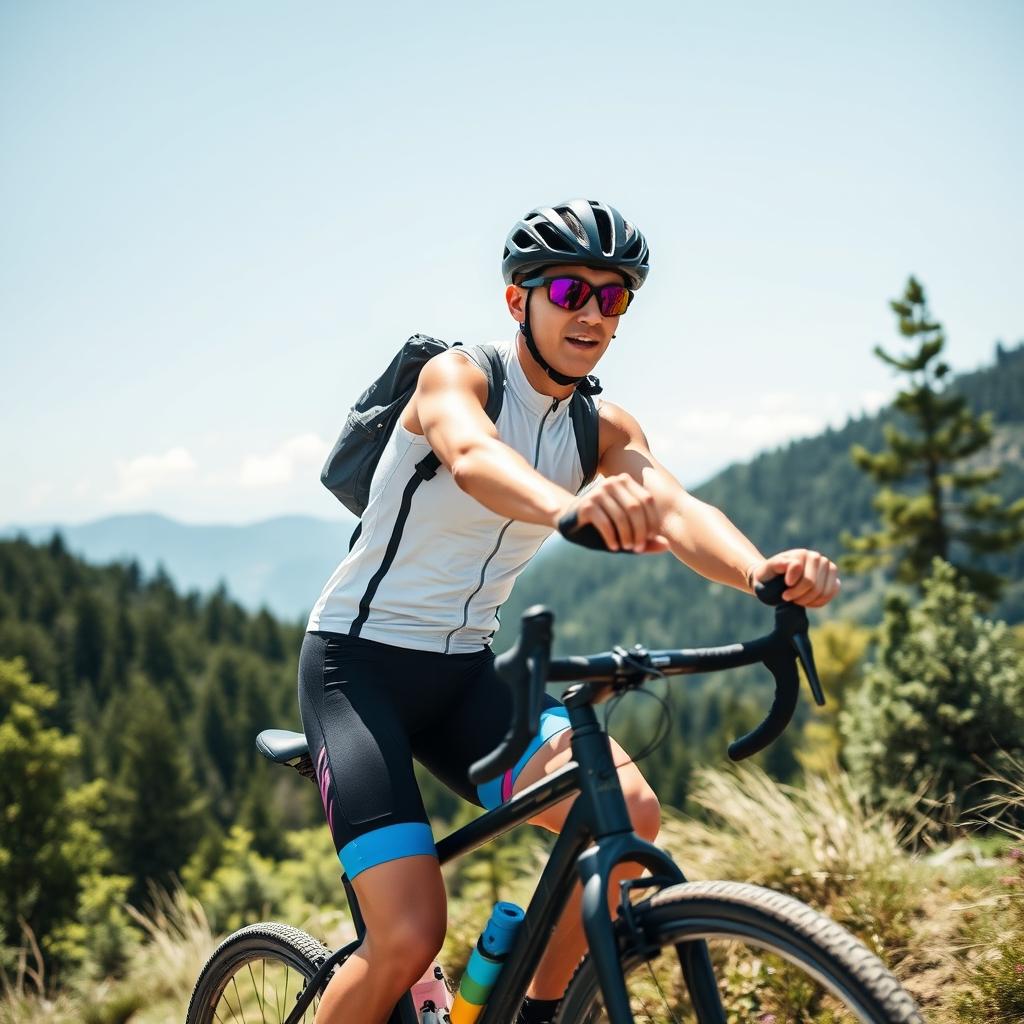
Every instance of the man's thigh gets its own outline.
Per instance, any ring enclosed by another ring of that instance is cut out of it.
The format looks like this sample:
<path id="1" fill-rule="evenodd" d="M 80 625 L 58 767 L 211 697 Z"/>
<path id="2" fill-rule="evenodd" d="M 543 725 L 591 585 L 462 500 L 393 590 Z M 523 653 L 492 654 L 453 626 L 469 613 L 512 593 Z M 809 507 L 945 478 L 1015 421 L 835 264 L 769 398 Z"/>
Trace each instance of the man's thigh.
<path id="1" fill-rule="evenodd" d="M 543 744 L 526 764 L 515 783 L 512 792 L 517 793 L 561 768 L 572 760 L 571 746 L 571 730 L 558 733 Z M 614 739 L 609 738 L 614 763 L 618 769 L 619 777 L 628 805 L 633 797 L 639 798 L 650 794 L 650 787 L 629 755 Z M 531 823 L 559 833 L 576 796 L 570 796 L 532 818 Z"/>

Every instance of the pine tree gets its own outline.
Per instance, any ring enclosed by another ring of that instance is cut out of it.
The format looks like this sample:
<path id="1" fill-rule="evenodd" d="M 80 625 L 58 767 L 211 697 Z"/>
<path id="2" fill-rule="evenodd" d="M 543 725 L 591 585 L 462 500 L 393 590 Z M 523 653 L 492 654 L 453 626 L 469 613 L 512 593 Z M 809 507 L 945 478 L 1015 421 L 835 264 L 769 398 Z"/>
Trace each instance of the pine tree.
<path id="1" fill-rule="evenodd" d="M 864 683 L 840 715 L 840 727 L 845 740 L 844 756 L 856 780 L 875 800 L 905 806 L 916 793 L 935 817 L 953 820 L 963 808 L 982 802 L 985 780 L 1003 757 L 1024 754 L 1024 662 L 1005 623 L 986 620 L 977 613 L 977 595 L 959 585 L 956 572 L 949 564 L 936 559 L 931 576 L 924 583 L 925 596 L 919 605 L 912 608 L 905 596 L 894 591 L 888 598 L 875 661 L 867 667 Z"/>
<path id="2" fill-rule="evenodd" d="M 144 896 L 148 882 L 165 884 L 180 870 L 196 847 L 204 827 L 205 800 L 195 781 L 192 765 L 179 727 L 174 724 L 160 692 L 142 678 L 134 679 L 116 737 L 122 753 L 116 777 L 110 789 L 109 829 L 119 868 L 133 879 L 132 899 Z"/>
<path id="3" fill-rule="evenodd" d="M 942 326 L 930 315 L 923 286 L 911 275 L 901 299 L 890 301 L 903 337 L 917 344 L 917 350 L 898 358 L 875 346 L 877 357 L 910 379 L 893 404 L 915 427 L 913 434 L 902 432 L 890 422 L 883 426 L 888 449 L 874 453 L 857 444 L 850 451 L 856 465 L 883 486 L 873 502 L 882 519 L 882 529 L 856 537 L 844 532 L 842 540 L 851 552 L 840 560 L 847 571 L 865 571 L 895 562 L 897 580 L 920 585 L 935 557 L 953 563 L 961 577 L 988 601 L 998 599 L 1004 580 L 976 564 L 979 556 L 1010 550 L 1024 539 L 1024 498 L 1005 508 L 999 495 L 981 489 L 1000 475 L 999 466 L 964 465 L 962 461 L 980 454 L 993 438 L 991 414 L 974 415 L 964 398 L 946 387 L 950 366 L 940 357 L 946 341 Z M 923 481 L 924 491 L 915 489 Z"/>

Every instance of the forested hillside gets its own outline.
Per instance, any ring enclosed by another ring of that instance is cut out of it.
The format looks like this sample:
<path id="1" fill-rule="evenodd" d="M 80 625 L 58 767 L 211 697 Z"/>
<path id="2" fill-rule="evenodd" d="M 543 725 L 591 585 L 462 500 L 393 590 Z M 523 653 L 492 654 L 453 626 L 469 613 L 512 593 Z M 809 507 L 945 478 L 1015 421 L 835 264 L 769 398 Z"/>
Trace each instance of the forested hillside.
<path id="1" fill-rule="evenodd" d="M 319 811 L 310 788 L 280 769 L 271 777 L 254 755 L 255 732 L 270 725 L 297 727 L 295 672 L 302 627 L 281 624 L 266 612 L 248 614 L 223 592 L 178 594 L 165 576 L 144 577 L 134 562 L 95 568 L 67 553 L 59 537 L 42 547 L 16 540 L 0 543 L 0 659 L 22 658 L 31 679 L 55 690 L 58 699 L 46 716 L 48 725 L 79 737 L 80 751 L 69 781 L 104 780 L 107 807 L 97 824 L 113 856 L 112 869 L 131 877 L 133 894 L 143 893 L 147 880 L 165 880 L 180 870 L 199 844 L 237 821 L 253 830 L 262 849 L 281 850 L 280 828 L 317 821 Z"/>
<path id="2" fill-rule="evenodd" d="M 606 648 L 610 643 L 641 640 L 649 646 L 700 645 L 738 640 L 765 625 L 764 610 L 749 598 L 728 588 L 711 585 L 671 558 L 597 554 L 563 544 L 528 569 L 501 614 L 504 627 L 497 637 L 500 645 L 514 641 L 514 625 L 523 608 L 540 600 L 556 611 L 558 650 Z M 857 533 L 877 521 L 871 503 L 877 486 L 854 465 L 849 453 L 855 443 L 876 451 L 882 448 L 884 424 L 902 419 L 890 409 L 849 421 L 844 427 L 764 453 L 748 463 L 733 465 L 693 492 L 722 510 L 767 554 L 795 547 L 812 547 L 836 558 L 841 552 L 840 535 L 844 529 Z M 998 463 L 1003 473 L 991 488 L 1010 500 L 1024 495 L 1024 342 L 1011 350 L 997 349 L 995 365 L 957 378 L 952 386 L 967 398 L 974 412 L 991 412 L 997 427 L 993 443 L 984 455 L 983 464 Z M 884 576 L 869 579 L 845 575 L 843 595 L 815 619 L 837 617 L 876 621 L 879 612 Z M 993 558 L 989 564 L 1011 581 L 996 615 L 1011 622 L 1024 621 L 1024 550 L 1023 546 L 1010 555 Z"/>

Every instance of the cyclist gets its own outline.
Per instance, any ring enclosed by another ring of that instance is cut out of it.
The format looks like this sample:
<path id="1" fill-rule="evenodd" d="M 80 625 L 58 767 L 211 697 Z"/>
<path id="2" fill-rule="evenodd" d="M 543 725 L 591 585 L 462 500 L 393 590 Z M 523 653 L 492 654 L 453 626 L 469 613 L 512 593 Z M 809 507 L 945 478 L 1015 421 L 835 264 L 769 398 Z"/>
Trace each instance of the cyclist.
<path id="1" fill-rule="evenodd" d="M 766 559 L 721 511 L 692 497 L 655 458 L 635 418 L 612 402 L 598 402 L 598 478 L 582 494 L 583 470 L 568 406 L 574 390 L 596 367 L 649 268 L 649 248 L 642 234 L 609 204 L 578 199 L 528 212 L 508 233 L 502 265 L 507 308 L 519 327 L 513 341 L 497 347 L 505 367 L 505 400 L 495 423 L 485 413 L 489 380 L 470 352 L 454 348 L 428 361 L 376 468 L 358 540 L 330 577 L 311 613 L 300 656 L 299 707 L 332 836 L 368 927 L 360 948 L 337 970 L 320 1003 L 317 1024 L 384 1024 L 397 999 L 418 979 L 441 947 L 446 928 L 446 897 L 428 822 L 412 770 L 413 756 L 462 797 L 490 809 L 562 765 L 571 757 L 566 709 L 548 695 L 539 733 L 513 770 L 477 789 L 467 782 L 468 767 L 497 746 L 510 720 L 510 695 L 494 669 L 490 646 L 500 607 L 529 559 L 568 513 L 597 529 L 609 549 L 652 554 L 667 551 L 707 578 L 750 592 L 755 580 L 785 574 L 787 599 L 812 608 L 828 603 L 840 587 L 835 564 L 818 552 L 796 548 Z M 550 1021 L 585 946 L 577 888 L 528 990 L 519 1021 L 530 1024 Z M 660 804 L 638 769 L 613 741 L 613 751 L 636 832 L 653 841 L 659 829 Z M 431 448 L 443 463 L 439 473 L 403 503 L 414 466 Z M 568 811 L 567 800 L 532 820 L 558 832 Z"/>

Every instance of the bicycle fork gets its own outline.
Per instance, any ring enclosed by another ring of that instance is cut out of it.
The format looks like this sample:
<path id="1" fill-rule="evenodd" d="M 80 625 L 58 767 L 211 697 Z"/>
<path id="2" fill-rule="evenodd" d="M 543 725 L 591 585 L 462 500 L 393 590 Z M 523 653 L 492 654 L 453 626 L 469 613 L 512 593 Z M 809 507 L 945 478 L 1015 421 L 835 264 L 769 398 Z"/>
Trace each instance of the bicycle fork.
<path id="1" fill-rule="evenodd" d="M 589 704 L 575 707 L 567 700 L 574 729 L 572 745 L 577 760 L 594 766 L 581 777 L 581 799 L 590 802 L 590 819 L 597 824 L 595 844 L 581 854 L 577 863 L 582 889 L 582 913 L 585 936 L 595 965 L 609 1024 L 634 1024 L 607 895 L 613 867 L 623 862 L 638 864 L 669 884 L 685 883 L 686 879 L 680 868 L 667 854 L 634 833 L 611 753 L 607 735 L 599 729 L 594 710 Z M 725 1024 L 726 1019 L 706 942 L 697 940 L 675 946 L 697 1020 L 702 1024 Z M 650 942 L 629 913 L 628 886 L 623 888 L 623 914 L 636 949 L 645 954 Z M 590 748 L 582 759 L 583 747 Z"/>

